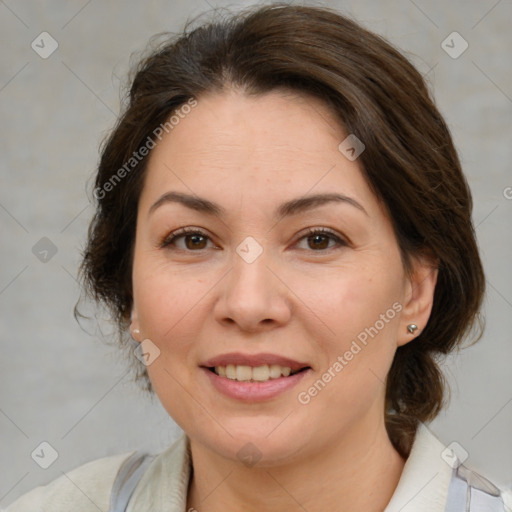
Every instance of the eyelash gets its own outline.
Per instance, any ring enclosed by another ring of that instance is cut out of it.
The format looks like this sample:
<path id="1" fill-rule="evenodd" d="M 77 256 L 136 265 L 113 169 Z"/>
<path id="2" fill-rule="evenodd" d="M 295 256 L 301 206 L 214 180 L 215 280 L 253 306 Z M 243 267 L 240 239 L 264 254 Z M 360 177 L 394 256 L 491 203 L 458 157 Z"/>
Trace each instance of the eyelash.
<path id="1" fill-rule="evenodd" d="M 164 237 L 161 241 L 159 245 L 160 248 L 166 248 L 170 249 L 170 246 L 174 244 L 176 240 L 188 236 L 195 235 L 199 235 L 210 240 L 210 238 L 207 233 L 197 228 L 182 228 Z M 328 236 L 330 239 L 335 241 L 338 246 L 346 246 L 349 244 L 333 231 L 327 228 L 309 228 L 307 231 L 298 241 L 317 235 L 324 236 Z M 336 248 L 337 247 L 329 247 L 331 248 L 317 250 L 311 249 L 312 252 L 326 252 Z M 200 249 L 196 251 L 185 249 L 176 249 L 188 252 L 200 252 L 204 249 Z"/>

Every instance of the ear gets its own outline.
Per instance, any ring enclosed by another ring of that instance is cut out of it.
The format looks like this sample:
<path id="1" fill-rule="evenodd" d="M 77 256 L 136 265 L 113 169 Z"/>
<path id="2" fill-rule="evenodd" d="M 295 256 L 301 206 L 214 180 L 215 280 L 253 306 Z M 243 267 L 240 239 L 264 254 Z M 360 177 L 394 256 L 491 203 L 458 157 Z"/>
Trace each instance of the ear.
<path id="1" fill-rule="evenodd" d="M 137 341 L 141 341 L 140 328 L 137 312 L 135 306 L 132 306 L 131 314 L 130 318 L 131 318 L 130 330 L 132 338 Z"/>
<path id="2" fill-rule="evenodd" d="M 425 327 L 429 319 L 433 304 L 435 288 L 437 282 L 438 272 L 438 262 L 435 258 L 425 255 L 423 256 L 416 256 L 412 258 L 412 265 L 411 274 L 405 277 L 405 290 L 403 306 L 400 322 L 401 322 L 397 345 L 401 346 L 415 339 Z M 411 333 L 407 328 L 411 325 L 415 325 L 419 328 Z"/>

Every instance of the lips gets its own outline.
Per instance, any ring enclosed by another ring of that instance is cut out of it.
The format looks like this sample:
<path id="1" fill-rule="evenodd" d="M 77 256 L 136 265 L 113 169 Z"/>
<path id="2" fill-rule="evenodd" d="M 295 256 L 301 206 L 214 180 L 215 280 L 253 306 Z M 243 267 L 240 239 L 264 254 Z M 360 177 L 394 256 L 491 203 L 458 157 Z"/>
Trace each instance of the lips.
<path id="1" fill-rule="evenodd" d="M 206 360 L 200 366 L 202 373 L 213 388 L 229 398 L 248 403 L 261 402 L 273 399 L 297 386 L 300 381 L 312 371 L 311 365 L 287 357 L 269 353 L 252 354 L 234 353 L 227 353 Z"/>

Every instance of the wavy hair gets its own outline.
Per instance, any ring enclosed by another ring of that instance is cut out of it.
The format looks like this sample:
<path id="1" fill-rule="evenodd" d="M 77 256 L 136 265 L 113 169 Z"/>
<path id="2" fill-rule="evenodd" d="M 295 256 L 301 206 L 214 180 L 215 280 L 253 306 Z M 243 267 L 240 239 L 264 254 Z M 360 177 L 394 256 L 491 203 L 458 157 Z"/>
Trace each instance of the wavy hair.
<path id="1" fill-rule="evenodd" d="M 419 421 L 433 420 L 445 404 L 446 385 L 437 358 L 458 348 L 473 328 L 481 325 L 479 312 L 485 287 L 484 275 L 471 218 L 472 200 L 448 127 L 434 103 L 423 77 L 405 57 L 385 40 L 337 12 L 327 8 L 274 4 L 211 20 L 192 29 L 188 25 L 180 35 L 167 35 L 142 58 L 134 68 L 123 112 L 103 146 L 95 180 L 95 213 L 90 225 L 80 271 L 84 291 L 99 304 L 107 307 L 116 325 L 119 344 L 131 350 L 129 328 L 132 303 L 132 268 L 138 200 L 144 183 L 147 156 L 137 160 L 113 187 L 112 180 L 162 123 L 181 106 L 207 92 L 221 91 L 228 86 L 236 86 L 249 95 L 259 95 L 281 88 L 307 93 L 323 101 L 335 115 L 346 132 L 355 134 L 367 147 L 360 157 L 365 179 L 376 196 L 386 207 L 394 228 L 405 268 L 410 269 L 411 256 L 428 253 L 440 262 L 433 307 L 428 324 L 414 341 L 398 348 L 386 381 L 385 423 L 391 442 L 402 456 L 408 456 Z M 150 393 L 152 389 L 145 367 L 132 356 L 137 378 Z"/>

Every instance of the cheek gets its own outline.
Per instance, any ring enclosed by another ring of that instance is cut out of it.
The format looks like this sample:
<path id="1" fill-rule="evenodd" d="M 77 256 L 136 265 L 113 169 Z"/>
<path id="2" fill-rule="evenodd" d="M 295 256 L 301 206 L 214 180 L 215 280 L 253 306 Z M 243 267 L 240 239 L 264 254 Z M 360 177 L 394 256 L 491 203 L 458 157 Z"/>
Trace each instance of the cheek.
<path id="1" fill-rule="evenodd" d="M 321 288 L 312 289 L 311 285 L 302 289 L 301 296 L 307 297 L 305 304 L 315 311 L 331 333 L 333 339 L 342 340 L 353 339 L 361 332 L 375 324 L 388 310 L 392 309 L 386 320 L 393 320 L 397 317 L 393 304 L 401 300 L 401 293 L 399 272 L 395 277 L 391 272 L 375 272 L 375 268 L 370 271 L 353 268 L 346 268 L 331 275 L 321 283 Z M 394 323 L 390 321 L 386 325 Z"/>
<path id="2" fill-rule="evenodd" d="M 172 338 L 176 339 L 175 333 L 180 331 L 187 323 L 187 317 L 192 316 L 196 307 L 200 305 L 200 301 L 208 289 L 208 284 L 205 280 L 199 279 L 175 268 L 171 269 L 164 264 L 151 264 L 151 262 L 146 266 L 142 260 L 134 268 L 134 302 L 142 331 L 146 337 L 161 340 Z"/>
<path id="3" fill-rule="evenodd" d="M 364 280 L 361 275 L 348 274 L 342 279 L 331 281 L 332 285 L 317 304 L 325 322 L 335 334 L 331 333 L 318 340 L 326 357 L 314 380 L 298 391 L 302 392 L 299 401 L 308 413 L 308 418 L 326 417 L 330 420 L 314 427 L 326 437 L 332 434 L 332 425 L 336 424 L 342 429 L 361 420 L 385 393 L 385 381 L 395 353 L 398 321 L 401 304 L 394 299 L 399 297 L 397 285 L 386 280 L 378 280 L 367 276 Z"/>
<path id="4" fill-rule="evenodd" d="M 194 366 L 192 359 L 195 345 L 200 336 L 201 322 L 193 321 L 201 311 L 202 305 L 200 299 L 204 294 L 203 288 L 206 284 L 197 281 L 170 276 L 164 272 L 146 272 L 145 274 L 139 273 L 136 290 L 134 296 L 140 328 L 144 338 L 149 339 L 158 347 L 159 355 L 146 369 L 156 394 L 168 412 L 179 422 L 176 411 L 184 409 L 184 414 L 193 414 L 183 401 L 187 394 L 184 390 L 191 378 L 191 373 Z"/>
<path id="5" fill-rule="evenodd" d="M 198 413 L 194 408 L 194 402 L 188 393 L 195 369 L 195 365 L 192 360 L 195 353 L 194 349 L 200 336 L 202 322 L 196 322 L 198 315 L 204 315 L 204 306 L 200 299 L 205 294 L 204 283 L 160 272 L 152 275 L 148 273 L 140 282 L 136 296 L 140 326 L 145 338 L 151 339 L 159 349 L 159 357 L 146 368 L 154 390 L 163 406 L 178 424 L 183 428 L 188 417 L 196 417 Z"/>
<path id="6" fill-rule="evenodd" d="M 378 272 L 373 265 L 369 271 L 354 268 L 349 271 L 339 272 L 329 280 L 329 285 L 322 294 L 318 294 L 314 308 L 328 329 L 328 335 L 323 338 L 323 350 L 326 354 L 325 370 L 343 377 L 337 379 L 339 385 L 344 387 L 344 394 L 356 392 L 360 394 L 380 386 L 389 370 L 396 348 L 401 307 L 401 276 L 398 267 L 389 266 L 387 272 Z M 330 380 L 329 375 L 325 375 L 325 380 Z"/>
<path id="7" fill-rule="evenodd" d="M 196 401 L 188 390 L 191 389 L 184 373 L 186 370 L 183 365 L 176 359 L 176 354 L 170 353 L 162 353 L 160 357 L 147 367 L 148 375 L 155 393 L 158 399 L 169 415 L 180 427 L 186 430 L 190 430 L 190 418 L 198 419 L 200 416 Z"/>

